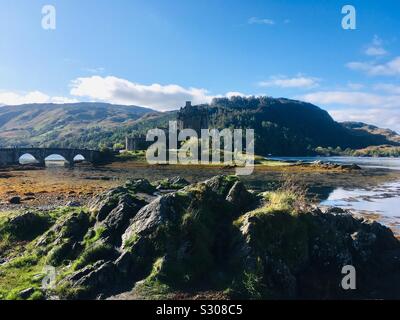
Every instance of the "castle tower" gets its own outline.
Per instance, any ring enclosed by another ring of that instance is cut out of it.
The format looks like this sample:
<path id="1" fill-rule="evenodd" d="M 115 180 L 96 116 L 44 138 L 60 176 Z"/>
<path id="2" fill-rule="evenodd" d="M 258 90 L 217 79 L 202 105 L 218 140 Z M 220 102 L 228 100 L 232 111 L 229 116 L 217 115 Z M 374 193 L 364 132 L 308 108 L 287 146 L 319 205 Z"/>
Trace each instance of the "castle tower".
<path id="1" fill-rule="evenodd" d="M 178 121 L 178 130 L 188 129 L 192 129 L 198 133 L 199 137 L 201 133 L 201 129 L 207 129 L 209 124 L 209 117 L 207 109 L 206 109 L 201 106 L 193 106 L 190 101 L 186 101 L 186 105 L 179 111 L 177 119 Z"/>

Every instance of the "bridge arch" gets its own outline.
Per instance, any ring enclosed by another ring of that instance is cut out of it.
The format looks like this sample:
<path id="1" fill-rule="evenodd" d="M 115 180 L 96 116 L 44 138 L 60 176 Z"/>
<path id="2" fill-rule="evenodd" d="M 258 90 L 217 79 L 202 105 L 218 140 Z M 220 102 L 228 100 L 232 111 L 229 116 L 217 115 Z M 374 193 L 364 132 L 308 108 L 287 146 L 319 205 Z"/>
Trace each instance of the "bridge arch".
<path id="1" fill-rule="evenodd" d="M 44 159 L 44 162 L 47 163 L 51 161 L 55 161 L 59 162 L 63 161 L 65 165 L 66 164 L 69 164 L 70 162 L 68 159 L 68 158 L 61 154 L 57 153 L 51 153 L 53 154 L 46 155 Z"/>
<path id="2" fill-rule="evenodd" d="M 87 161 L 87 160 L 84 155 L 83 155 L 79 153 L 80 154 L 75 155 L 73 159 L 74 162 L 78 162 Z"/>
<path id="3" fill-rule="evenodd" d="M 21 154 L 18 159 L 18 163 L 23 165 L 24 164 L 35 164 L 39 163 L 39 161 L 35 156 L 30 153 L 23 153 L 25 154 Z"/>

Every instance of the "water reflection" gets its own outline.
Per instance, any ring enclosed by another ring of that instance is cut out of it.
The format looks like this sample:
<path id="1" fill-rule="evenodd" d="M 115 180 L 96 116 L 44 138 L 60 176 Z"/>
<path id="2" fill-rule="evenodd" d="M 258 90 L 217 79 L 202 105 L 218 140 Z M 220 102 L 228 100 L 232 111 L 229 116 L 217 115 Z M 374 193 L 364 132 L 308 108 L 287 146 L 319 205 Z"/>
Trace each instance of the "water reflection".
<path id="1" fill-rule="evenodd" d="M 400 233 L 400 214 L 399 210 L 400 206 L 400 181 L 387 183 L 367 189 L 353 189 L 337 188 L 329 195 L 327 199 L 321 202 L 321 205 L 331 206 L 335 206 L 366 214 L 379 214 L 379 218 L 378 220 L 395 229 Z"/>
<path id="2" fill-rule="evenodd" d="M 354 163 L 362 167 L 375 168 L 383 168 L 395 170 L 400 170 L 400 158 L 366 157 L 274 157 L 269 159 L 275 160 L 294 161 L 301 161 L 308 162 L 319 161 L 336 163 L 341 164 L 352 164 Z"/>

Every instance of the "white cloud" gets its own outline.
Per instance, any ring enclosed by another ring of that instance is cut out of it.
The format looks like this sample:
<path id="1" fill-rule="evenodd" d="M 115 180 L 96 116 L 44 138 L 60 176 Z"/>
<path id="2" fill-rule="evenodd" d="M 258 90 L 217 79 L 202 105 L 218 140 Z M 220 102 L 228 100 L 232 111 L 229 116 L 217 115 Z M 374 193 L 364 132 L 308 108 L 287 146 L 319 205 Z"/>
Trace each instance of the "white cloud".
<path id="1" fill-rule="evenodd" d="M 57 96 L 52 97 L 39 91 L 33 91 L 25 93 L 12 92 L 6 91 L 0 92 L 0 105 L 16 105 L 32 103 L 71 103 L 77 100 L 64 97 L 55 97 Z"/>
<path id="2" fill-rule="evenodd" d="M 298 98 L 308 102 L 321 105 L 338 105 L 353 106 L 364 107 L 366 106 L 371 107 L 392 108 L 396 107 L 400 107 L 400 96 L 391 95 L 387 96 L 363 92 L 355 91 L 322 91 L 318 92 L 315 92 L 303 95 Z"/>
<path id="3" fill-rule="evenodd" d="M 236 96 L 244 97 L 248 97 L 250 96 L 243 93 L 234 91 L 230 92 L 227 92 L 225 95 L 225 97 L 230 98 Z"/>
<path id="4" fill-rule="evenodd" d="M 365 86 L 363 84 L 357 83 L 349 82 L 347 85 L 348 88 L 352 90 L 360 90 L 364 88 Z"/>
<path id="5" fill-rule="evenodd" d="M 270 80 L 266 81 L 259 82 L 259 86 L 264 87 L 269 87 L 292 88 L 312 88 L 318 86 L 320 79 L 311 77 L 307 77 L 300 75 L 297 76 L 292 78 L 289 78 L 281 76 L 275 76 L 270 78 Z"/>
<path id="6" fill-rule="evenodd" d="M 387 93 L 391 94 L 400 95 L 400 85 L 389 84 L 385 84 L 381 83 L 374 86 L 374 90 L 387 92 Z"/>
<path id="7" fill-rule="evenodd" d="M 383 47 L 383 41 L 376 35 L 375 35 L 370 45 L 366 48 L 365 53 L 366 55 L 371 56 L 380 56 L 385 55 L 388 53 Z"/>
<path id="8" fill-rule="evenodd" d="M 71 95 L 96 101 L 127 105 L 137 105 L 150 107 L 161 111 L 174 110 L 185 104 L 185 101 L 190 100 L 194 104 L 209 103 L 215 97 L 231 97 L 236 95 L 245 96 L 242 92 L 230 92 L 224 95 L 210 95 L 206 89 L 198 88 L 187 88 L 174 84 L 165 85 L 155 84 L 146 85 L 133 82 L 112 76 L 104 77 L 96 76 L 79 78 L 71 82 Z"/>
<path id="9" fill-rule="evenodd" d="M 386 63 L 364 62 L 351 62 L 347 64 L 347 67 L 352 70 L 361 71 L 373 76 L 396 76 L 400 75 L 400 56 L 399 56 Z"/>
<path id="10" fill-rule="evenodd" d="M 72 103 L 80 101 L 94 101 L 117 104 L 128 105 L 135 105 L 153 108 L 160 111 L 175 110 L 184 105 L 186 100 L 190 100 L 195 104 L 210 103 L 213 98 L 231 97 L 236 96 L 249 97 L 246 94 L 234 91 L 224 94 L 212 95 L 205 89 L 197 88 L 187 88 L 174 84 L 165 85 L 155 84 L 146 85 L 132 82 L 112 76 L 104 77 L 96 76 L 78 78 L 70 82 L 70 97 L 65 97 L 51 96 L 39 91 L 34 91 L 25 93 L 21 93 L 6 91 L 0 91 L 0 105 L 16 105 L 34 103 Z"/>
<path id="11" fill-rule="evenodd" d="M 380 47 L 369 47 L 365 50 L 365 54 L 371 56 L 377 56 L 386 55 L 387 53 L 387 52 L 384 48 Z"/>
<path id="12" fill-rule="evenodd" d="M 252 17 L 248 19 L 248 24 L 252 24 L 267 25 L 274 25 L 275 23 L 275 21 L 271 19 L 262 18 Z"/>
<path id="13" fill-rule="evenodd" d="M 329 111 L 334 118 L 339 121 L 360 121 L 365 122 L 379 126 L 396 130 L 400 130 L 400 95 L 382 95 L 356 91 L 322 91 L 303 95 L 296 98 L 324 107 L 329 107 Z M 347 107 L 344 109 L 337 108 L 338 106 Z"/>

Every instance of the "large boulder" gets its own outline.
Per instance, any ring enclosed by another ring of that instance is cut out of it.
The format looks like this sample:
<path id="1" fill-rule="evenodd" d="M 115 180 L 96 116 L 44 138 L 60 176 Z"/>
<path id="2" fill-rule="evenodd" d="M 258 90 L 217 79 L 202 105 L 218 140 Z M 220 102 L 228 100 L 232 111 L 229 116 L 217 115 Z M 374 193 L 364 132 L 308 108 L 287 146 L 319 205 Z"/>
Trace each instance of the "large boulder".
<path id="1" fill-rule="evenodd" d="M 181 177 L 177 176 L 175 177 L 168 178 L 155 182 L 154 183 L 154 184 L 158 190 L 178 190 L 183 188 L 189 185 L 190 183 L 185 179 Z"/>
<path id="2" fill-rule="evenodd" d="M 237 290 L 242 296 L 257 298 L 367 298 L 400 297 L 400 260 L 397 260 L 400 254 L 400 243 L 390 230 L 378 224 L 352 217 L 349 213 L 338 210 L 330 210 L 337 213 L 324 213 L 318 209 L 309 212 L 294 214 L 279 212 L 258 210 L 245 214 L 236 223 L 241 235 L 237 237 L 236 256 L 241 262 L 243 274 L 236 282 L 244 285 Z M 353 265 L 357 272 L 358 286 L 356 291 L 345 291 L 340 285 L 343 276 L 342 268 L 347 265 Z M 387 258 L 391 263 L 381 263 Z M 255 292 L 253 288 L 258 288 Z"/>
<path id="3" fill-rule="evenodd" d="M 204 184 L 208 187 L 214 192 L 224 197 L 225 198 L 235 183 L 239 181 L 239 178 L 236 176 L 226 176 L 220 175 L 212 178 L 204 182 Z"/>
<path id="4" fill-rule="evenodd" d="M 156 188 L 146 179 L 138 179 L 134 180 L 128 180 L 125 185 L 125 187 L 129 189 L 131 191 L 138 193 L 143 193 L 152 195 L 156 190 Z"/>
<path id="5" fill-rule="evenodd" d="M 255 199 L 254 195 L 247 191 L 246 187 L 244 185 L 241 181 L 236 181 L 231 188 L 228 193 L 226 197 L 226 200 L 230 203 L 237 208 L 242 211 L 247 208 L 248 208 L 252 205 L 254 205 Z"/>
<path id="6" fill-rule="evenodd" d="M 28 211 L 11 217 L 0 227 L 0 234 L 9 234 L 13 239 L 18 240 L 31 240 L 45 231 L 50 227 L 52 222 L 50 218 L 42 214 L 35 212 Z"/>
<path id="7" fill-rule="evenodd" d="M 119 246 L 121 245 L 121 237 L 129 225 L 131 219 L 134 218 L 137 213 L 141 208 L 147 204 L 146 202 L 133 196 L 126 194 L 120 198 L 118 204 L 106 217 L 106 218 L 97 224 L 97 227 L 101 226 L 105 229 L 102 235 L 103 238 L 107 238 L 113 244 Z"/>
<path id="8" fill-rule="evenodd" d="M 57 222 L 45 233 L 36 241 L 36 246 L 39 250 L 47 252 L 51 250 L 51 249 L 63 247 L 65 251 L 70 251 L 65 249 L 65 245 L 67 244 L 68 248 L 72 248 L 75 244 L 81 241 L 86 233 L 91 224 L 88 214 L 83 211 L 74 212 L 61 219 Z"/>
<path id="9" fill-rule="evenodd" d="M 121 197 L 127 194 L 129 194 L 129 190 L 124 187 L 120 186 L 115 188 L 114 188 L 98 195 L 91 200 L 88 205 L 90 212 L 96 215 L 96 220 L 100 221 L 104 220 L 107 216 L 118 204 Z"/>

